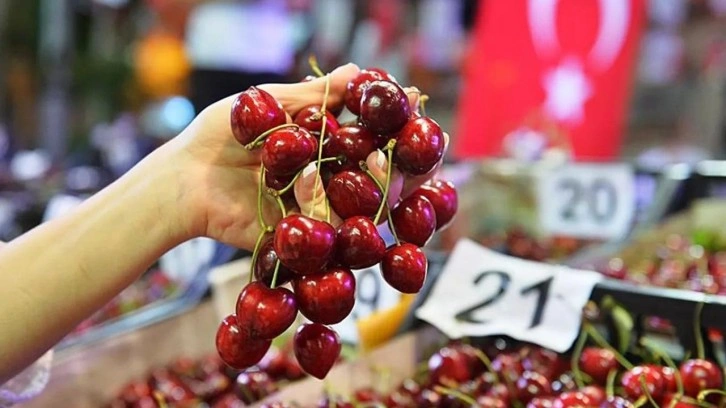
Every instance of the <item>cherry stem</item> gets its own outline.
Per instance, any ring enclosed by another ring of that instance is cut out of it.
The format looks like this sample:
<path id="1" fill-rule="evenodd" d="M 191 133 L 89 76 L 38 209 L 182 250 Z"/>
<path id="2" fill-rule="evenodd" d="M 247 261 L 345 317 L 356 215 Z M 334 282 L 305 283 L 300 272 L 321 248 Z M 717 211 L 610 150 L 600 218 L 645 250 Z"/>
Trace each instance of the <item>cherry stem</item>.
<path id="1" fill-rule="evenodd" d="M 585 385 L 582 377 L 582 373 L 579 366 L 579 360 L 583 351 L 585 344 L 587 340 L 588 334 L 584 329 L 582 329 L 578 341 L 571 357 L 571 369 L 574 375 L 575 382 L 579 388 L 583 388 Z"/>
<path id="2" fill-rule="evenodd" d="M 475 400 L 469 396 L 457 390 L 440 386 L 434 386 L 434 390 L 439 393 L 451 396 L 465 403 L 469 406 L 473 407 L 477 404 Z"/>
<path id="3" fill-rule="evenodd" d="M 290 183 L 280 190 L 276 190 L 272 189 L 275 193 L 270 192 L 270 194 L 274 196 L 275 194 L 279 195 L 283 195 L 287 192 L 294 187 L 295 182 L 299 179 L 304 169 L 300 169 L 302 170 L 298 171 Z M 339 157 L 328 157 L 314 162 L 319 164 L 322 163 L 337 161 L 340 162 L 341 158 Z"/>
<path id="4" fill-rule="evenodd" d="M 643 406 L 644 404 L 648 402 L 648 400 L 646 396 L 644 395 L 640 397 L 633 403 L 633 405 L 635 408 L 639 408 Z"/>
<path id="5" fill-rule="evenodd" d="M 606 394 L 609 398 L 610 397 L 614 396 L 614 383 L 618 372 L 617 369 L 614 369 L 609 371 L 606 381 Z"/>
<path id="6" fill-rule="evenodd" d="M 257 208 L 257 212 L 258 222 L 260 227 L 263 231 L 267 229 L 267 226 L 265 222 L 262 210 L 263 200 L 263 195 L 262 195 L 264 183 L 265 173 L 265 169 L 263 163 L 260 166 L 260 176 L 258 187 Z"/>
<path id="7" fill-rule="evenodd" d="M 271 284 L 271 289 L 274 289 L 276 286 L 278 274 L 280 266 L 280 261 L 278 258 L 276 261 L 272 279 Z"/>
<path id="8" fill-rule="evenodd" d="M 702 302 L 697 305 L 695 309 L 694 324 L 694 333 L 696 344 L 697 356 L 700 360 L 705 358 L 705 352 L 704 341 L 701 328 L 701 317 L 704 305 L 704 303 Z"/>
<path id="9" fill-rule="evenodd" d="M 665 361 L 667 366 L 673 370 L 676 381 L 677 389 L 677 395 L 682 396 L 684 392 L 683 384 L 679 369 L 671 357 L 658 346 L 652 340 L 644 337 L 641 341 L 641 344 L 655 353 L 659 357 Z"/>
<path id="10" fill-rule="evenodd" d="M 387 153 L 387 166 L 386 175 L 387 175 L 384 189 L 383 194 L 382 202 L 378 210 L 374 219 L 374 224 L 377 225 L 387 204 L 390 187 L 392 171 L 392 162 L 393 150 L 392 150 L 396 143 L 396 139 L 390 139 L 386 147 L 390 146 L 390 147 Z"/>
<path id="11" fill-rule="evenodd" d="M 317 166 L 313 194 L 312 205 L 309 212 L 309 216 L 311 219 L 314 213 L 320 179 L 321 164 L 323 149 L 323 144 L 326 128 L 327 120 L 323 120 L 320 133 L 318 144 Z M 327 102 L 330 90 L 330 76 L 329 74 L 324 77 L 326 77 L 324 98 L 320 112 L 326 116 Z"/>
<path id="12" fill-rule="evenodd" d="M 278 195 L 273 195 L 277 203 L 281 213 L 282 217 L 283 218 L 285 218 L 287 216 L 287 212 L 284 204 L 280 196 Z"/>
<path id="13" fill-rule="evenodd" d="M 160 392 L 156 391 L 153 394 L 153 396 L 160 408 L 168 408 L 168 405 L 164 397 Z"/>
<path id="14" fill-rule="evenodd" d="M 654 407 L 659 408 L 659 406 L 653 398 L 648 388 L 645 376 L 644 374 L 641 374 L 639 378 L 641 387 L 644 393 L 648 400 L 652 405 Z"/>
<path id="15" fill-rule="evenodd" d="M 592 325 L 585 323 L 585 329 L 590 337 L 601 347 L 609 349 L 614 355 L 617 361 L 624 367 L 629 370 L 634 367 L 625 357 L 612 347 Z"/>
<path id="16" fill-rule="evenodd" d="M 247 150 L 252 150 L 259 146 L 270 134 L 276 131 L 281 129 L 293 127 L 297 129 L 299 128 L 299 125 L 292 123 L 284 123 L 286 124 L 279 125 L 268 130 L 259 135 L 256 139 L 249 143 L 244 146 Z"/>
<path id="17" fill-rule="evenodd" d="M 251 266 L 250 267 L 250 271 L 248 283 L 252 283 L 254 272 L 256 265 L 260 247 L 263 239 L 267 232 L 267 227 L 261 229 L 257 239 L 253 250 Z"/>
<path id="18" fill-rule="evenodd" d="M 427 101 L 430 99 L 428 95 L 424 94 L 422 95 L 421 95 L 419 100 L 420 108 L 422 116 L 427 116 L 425 106 Z"/>
<path id="19" fill-rule="evenodd" d="M 397 246 L 398 246 L 402 245 L 398 237 L 395 229 L 390 211 L 388 211 L 387 216 L 388 220 L 389 228 L 393 236 Z"/>
<path id="20" fill-rule="evenodd" d="M 325 75 L 320 68 L 317 60 L 316 56 L 311 54 L 308 59 L 308 62 L 310 66 L 313 73 L 319 77 L 324 77 Z"/>
<path id="21" fill-rule="evenodd" d="M 499 382 L 500 381 L 499 376 L 495 370 L 494 369 L 491 361 L 487 355 L 482 351 L 476 348 L 474 348 L 474 353 L 477 358 L 483 363 L 488 371 L 489 372 L 493 375 L 497 382 Z"/>

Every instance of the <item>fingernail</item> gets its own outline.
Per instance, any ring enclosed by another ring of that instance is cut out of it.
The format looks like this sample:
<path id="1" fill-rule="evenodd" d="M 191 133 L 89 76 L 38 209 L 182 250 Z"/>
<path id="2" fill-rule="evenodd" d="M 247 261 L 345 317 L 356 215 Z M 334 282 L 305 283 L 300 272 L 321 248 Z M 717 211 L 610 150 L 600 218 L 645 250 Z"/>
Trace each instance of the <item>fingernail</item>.
<path id="1" fill-rule="evenodd" d="M 380 168 L 385 170 L 384 166 L 386 162 L 386 157 L 384 153 L 380 150 L 377 150 L 376 159 L 376 165 Z"/>
<path id="2" fill-rule="evenodd" d="M 304 182 L 308 183 L 313 180 L 314 180 L 314 177 L 312 177 L 315 173 L 317 169 L 316 163 L 315 163 L 310 162 L 303 170 L 302 175 Z"/>

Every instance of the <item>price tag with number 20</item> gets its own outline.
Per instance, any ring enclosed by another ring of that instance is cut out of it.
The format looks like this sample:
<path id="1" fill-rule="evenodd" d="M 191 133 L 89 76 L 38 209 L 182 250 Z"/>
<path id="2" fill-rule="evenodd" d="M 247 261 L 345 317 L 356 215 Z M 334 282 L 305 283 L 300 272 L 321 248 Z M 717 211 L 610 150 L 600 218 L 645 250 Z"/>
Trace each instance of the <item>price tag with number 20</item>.
<path id="1" fill-rule="evenodd" d="M 578 335 L 582 308 L 589 299 L 592 289 L 602 276 L 595 272 L 569 269 L 564 267 L 523 260 L 499 254 L 468 240 L 462 240 L 457 245 L 428 298 L 417 312 L 417 316 L 435 326 L 452 338 L 468 336 L 507 335 L 520 340 L 534 343 L 563 353 L 570 347 Z"/>

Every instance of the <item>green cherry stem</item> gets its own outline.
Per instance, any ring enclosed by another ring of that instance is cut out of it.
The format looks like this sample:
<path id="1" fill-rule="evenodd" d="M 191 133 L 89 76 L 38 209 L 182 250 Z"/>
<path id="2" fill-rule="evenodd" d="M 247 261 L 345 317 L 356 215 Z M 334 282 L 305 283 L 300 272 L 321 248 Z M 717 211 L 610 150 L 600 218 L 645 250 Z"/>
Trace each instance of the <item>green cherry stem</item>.
<path id="1" fill-rule="evenodd" d="M 483 363 L 486 368 L 488 372 L 492 374 L 497 382 L 500 382 L 499 376 L 496 371 L 493 367 L 492 363 L 488 356 L 482 351 L 474 347 L 474 353 L 477 358 Z"/>
<path id="2" fill-rule="evenodd" d="M 286 124 L 279 125 L 268 130 L 259 135 L 256 139 L 249 143 L 244 146 L 247 150 L 252 150 L 261 145 L 264 140 L 272 133 L 278 130 L 286 128 L 294 128 L 298 129 L 299 125 L 292 123 L 284 123 Z"/>
<path id="3" fill-rule="evenodd" d="M 314 74 L 319 77 L 324 77 L 325 75 L 320 68 L 318 64 L 318 62 L 316 56 L 311 54 L 308 58 L 308 62 Z"/>
<path id="4" fill-rule="evenodd" d="M 258 188 L 257 205 L 257 211 L 258 223 L 261 229 L 264 231 L 268 228 L 265 222 L 262 209 L 263 201 L 263 195 L 265 172 L 264 164 L 260 164 L 260 171 Z"/>
<path id="5" fill-rule="evenodd" d="M 710 389 L 708 390 L 704 390 L 700 392 L 699 393 L 697 397 L 698 402 L 703 402 L 707 396 L 714 394 L 720 395 L 722 396 L 726 396 L 726 391 L 721 390 L 717 389 Z"/>
<path id="6" fill-rule="evenodd" d="M 267 228 L 262 228 L 259 234 L 254 247 L 252 256 L 252 260 L 250 268 L 249 279 L 248 283 L 252 283 L 254 272 L 256 266 L 259 250 L 264 237 L 268 231 Z"/>
<path id="7" fill-rule="evenodd" d="M 390 211 L 388 211 L 387 216 L 388 220 L 389 228 L 394 238 L 396 245 L 400 247 L 401 243 L 398 237 L 395 229 Z"/>
<path id="8" fill-rule="evenodd" d="M 387 168 L 386 173 L 387 175 L 385 185 L 383 191 L 383 196 L 381 204 L 378 210 L 374 219 L 374 224 L 377 225 L 382 215 L 384 209 L 387 205 L 388 196 L 390 188 L 391 179 L 392 173 L 392 167 L 393 148 L 396 143 L 396 139 L 392 139 L 386 144 L 389 149 L 387 152 Z"/>
<path id="9" fill-rule="evenodd" d="M 614 385 L 615 379 L 617 375 L 617 369 L 614 369 L 609 371 L 606 382 L 606 397 L 610 397 L 614 396 Z"/>
<path id="10" fill-rule="evenodd" d="M 277 203 L 281 213 L 283 219 L 284 218 L 287 216 L 287 212 L 284 204 L 280 196 L 276 194 L 272 194 L 275 199 L 276 203 Z"/>
<path id="11" fill-rule="evenodd" d="M 290 183 L 281 189 L 276 191 L 278 195 L 283 195 L 294 187 L 295 182 L 299 179 L 304 169 L 300 169 L 302 170 L 298 171 Z M 314 162 L 320 164 L 323 163 L 336 161 L 340 162 L 340 157 L 326 157 L 328 158 L 323 158 L 319 161 Z"/>
<path id="12" fill-rule="evenodd" d="M 425 106 L 427 101 L 430 99 L 428 95 L 424 94 L 422 95 L 421 95 L 419 100 L 421 113 L 423 117 L 427 116 Z"/>
<path id="13" fill-rule="evenodd" d="M 314 186 L 312 204 L 308 215 L 311 219 L 314 213 L 320 179 L 321 163 L 322 158 L 324 137 L 326 129 L 327 120 L 323 120 L 320 133 L 318 144 L 317 166 Z M 324 77 L 326 77 L 324 98 L 320 112 L 326 116 L 327 102 L 330 90 L 330 76 L 329 74 Z"/>
<path id="14" fill-rule="evenodd" d="M 271 287 L 273 289 L 276 287 L 277 279 L 280 266 L 280 261 L 278 258 L 276 261 L 272 279 L 270 288 Z"/>
<path id="15" fill-rule="evenodd" d="M 702 311 L 705 303 L 701 302 L 696 305 L 695 311 L 694 322 L 694 334 L 696 343 L 697 353 L 697 358 L 701 359 L 705 359 L 705 352 L 704 341 L 701 328 Z"/>
<path id="16" fill-rule="evenodd" d="M 626 358 L 611 346 L 602 336 L 595 327 L 588 323 L 585 323 L 585 329 L 590 337 L 601 347 L 609 349 L 614 355 L 617 361 L 624 367 L 629 370 L 633 368 L 633 364 L 629 362 Z"/>
<path id="17" fill-rule="evenodd" d="M 571 369 L 573 373 L 575 382 L 579 388 L 583 388 L 585 385 L 582 377 L 582 373 L 579 366 L 579 360 L 583 351 L 585 344 L 587 340 L 588 334 L 583 328 L 581 331 L 578 341 L 571 357 Z"/>
<path id="18" fill-rule="evenodd" d="M 473 407 L 477 405 L 475 400 L 469 396 L 457 390 L 440 386 L 434 386 L 434 390 L 439 393 L 451 396 L 465 403 L 469 406 Z"/>

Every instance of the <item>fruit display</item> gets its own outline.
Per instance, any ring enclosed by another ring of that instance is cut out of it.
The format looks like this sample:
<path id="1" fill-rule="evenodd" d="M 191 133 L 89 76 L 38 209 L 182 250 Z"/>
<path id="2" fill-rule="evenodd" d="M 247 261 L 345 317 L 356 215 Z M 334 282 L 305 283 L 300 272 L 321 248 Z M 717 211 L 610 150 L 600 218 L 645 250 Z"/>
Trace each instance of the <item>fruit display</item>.
<path id="1" fill-rule="evenodd" d="M 273 340 L 288 330 L 300 313 L 309 321 L 298 328 L 293 340 L 294 355 L 304 371 L 317 378 L 323 379 L 340 356 L 341 344 L 338 334 L 329 326 L 339 323 L 351 313 L 355 299 L 356 280 L 351 270 L 365 268 L 379 264 L 384 281 L 402 293 L 417 293 L 423 286 L 427 272 L 427 259 L 421 247 L 427 244 L 435 232 L 448 226 L 457 211 L 457 193 L 452 183 L 434 178 L 395 204 L 389 202 L 393 169 L 409 177 L 434 176 L 444 156 L 446 136 L 440 126 L 412 101 L 419 98 L 415 89 L 404 90 L 391 75 L 380 69 L 364 69 L 346 86 L 344 106 L 358 118 L 350 123 L 339 123 L 335 113 L 327 107 L 330 81 L 313 62 L 313 70 L 325 77 L 325 95 L 319 105 L 308 106 L 297 112 L 290 123 L 280 103 L 264 90 L 253 87 L 238 95 L 231 109 L 231 129 L 241 148 L 259 152 L 261 161 L 258 209 L 260 233 L 252 258 L 252 281 L 241 290 L 234 312 L 223 320 L 215 337 L 220 358 L 231 367 L 242 370 L 257 364 L 267 352 Z M 304 214 L 295 208 L 294 185 L 300 176 L 313 174 L 309 169 L 317 173 L 312 202 L 325 191 L 326 215 Z M 281 220 L 275 225 L 267 225 L 261 209 L 264 199 L 279 205 Z M 388 173 L 386 179 L 378 180 L 365 162 L 372 158 Z M 376 228 L 385 221 L 396 241 L 388 247 Z"/>
<path id="2" fill-rule="evenodd" d="M 265 356 L 254 369 L 242 372 L 228 366 L 215 354 L 196 359 L 182 357 L 163 367 L 152 369 L 145 380 L 131 382 L 124 386 L 107 406 L 111 408 L 170 407 L 198 408 L 202 407 L 221 408 L 243 407 L 260 400 L 276 392 L 281 385 L 302 379 L 305 375 L 292 355 L 289 347 L 271 347 Z"/>

